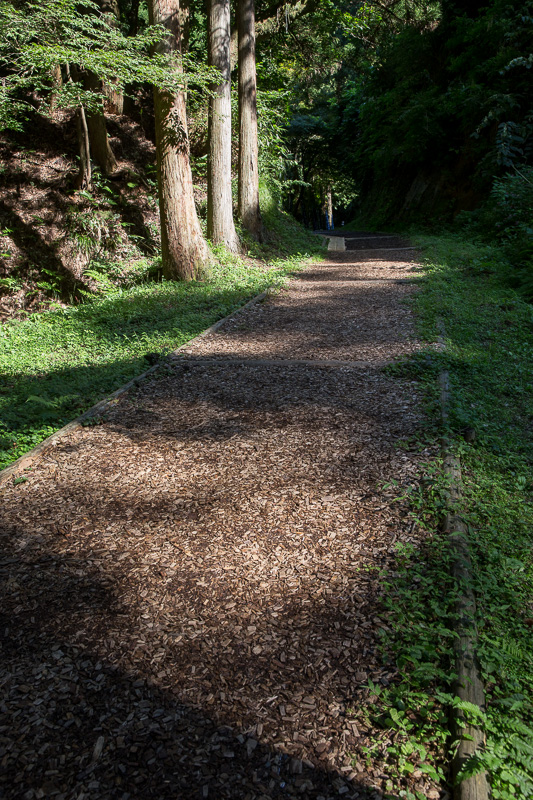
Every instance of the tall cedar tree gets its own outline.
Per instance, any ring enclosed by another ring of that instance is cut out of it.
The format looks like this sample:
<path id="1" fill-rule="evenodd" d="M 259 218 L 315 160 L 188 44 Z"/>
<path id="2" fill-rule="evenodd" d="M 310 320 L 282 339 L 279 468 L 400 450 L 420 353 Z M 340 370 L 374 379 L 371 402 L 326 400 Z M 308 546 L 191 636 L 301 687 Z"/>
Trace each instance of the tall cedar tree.
<path id="1" fill-rule="evenodd" d="M 200 277 L 210 262 L 209 249 L 201 231 L 195 207 L 189 153 L 185 96 L 183 90 L 174 95 L 156 88 L 154 93 L 159 204 L 160 209 L 163 271 L 166 278 L 177 280 L 191 280 Z M 174 58 L 174 67 L 178 74 L 184 73 L 181 57 L 182 13 L 179 0 L 149 0 L 150 24 L 163 24 L 169 33 L 158 46 L 158 52 L 173 54 Z"/>
<path id="2" fill-rule="evenodd" d="M 212 87 L 213 93 L 210 99 L 208 131 L 209 144 L 208 181 L 208 236 L 214 244 L 224 244 L 231 252 L 239 252 L 240 246 L 234 224 L 232 210 L 231 163 L 231 105 L 230 82 L 230 40 L 231 36 L 229 0 L 209 0 L 209 63 L 220 71 L 220 81 Z"/>
<path id="3" fill-rule="evenodd" d="M 257 92 L 255 42 L 255 0 L 238 0 L 237 8 L 238 24 L 238 68 L 239 84 L 238 88 L 239 110 L 239 166 L 238 189 L 238 215 L 244 227 L 257 239 L 261 239 L 262 227 L 259 204 L 258 144 L 257 125 Z"/>

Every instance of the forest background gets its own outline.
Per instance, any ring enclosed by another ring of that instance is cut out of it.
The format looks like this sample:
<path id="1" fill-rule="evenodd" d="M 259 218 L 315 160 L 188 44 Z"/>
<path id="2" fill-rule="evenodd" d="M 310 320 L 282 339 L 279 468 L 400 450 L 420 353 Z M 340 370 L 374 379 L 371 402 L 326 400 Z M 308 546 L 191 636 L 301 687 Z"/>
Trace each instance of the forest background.
<path id="1" fill-rule="evenodd" d="M 287 210 L 308 228 L 325 228 L 328 198 L 337 224 L 357 219 L 373 228 L 414 222 L 435 228 L 455 221 L 505 246 L 513 281 L 533 293 L 528 266 L 531 260 L 532 111 L 531 52 L 532 4 L 504 0 L 430 3 L 404 0 L 365 3 L 330 0 L 259 2 L 257 6 L 257 50 L 259 174 L 274 206 Z M 2 288 L 6 313 L 41 308 L 51 294 L 76 301 L 111 281 L 123 261 L 140 274 L 158 267 L 142 258 L 156 255 L 161 243 L 157 215 L 153 215 L 155 121 L 152 89 L 176 93 L 186 73 L 190 153 L 197 212 L 211 241 L 233 250 L 246 249 L 226 235 L 216 235 L 209 229 L 209 118 L 216 120 L 220 114 L 208 112 L 215 85 L 207 65 L 215 63 L 208 35 L 209 10 L 229 3 L 173 3 L 181 19 L 179 64 L 164 60 L 168 44 L 143 1 L 77 5 L 66 0 L 51 0 L 43 4 L 2 3 L 0 118 L 4 129 L 2 178 L 4 186 Z M 237 206 L 238 131 L 238 36 L 236 9 L 229 26 L 227 86 L 231 73 L 233 116 L 232 156 L 234 201 Z M 34 167 L 49 173 L 40 179 L 43 191 L 31 199 L 31 171 L 22 167 L 33 155 Z M 74 136 L 81 112 L 86 119 L 89 157 Z M 31 260 L 20 245 L 24 236 L 34 246 Z M 263 239 L 257 224 L 252 232 L 254 239 Z"/>
<path id="2" fill-rule="evenodd" d="M 147 353 L 170 351 L 273 280 L 272 264 L 280 275 L 320 248 L 318 240 L 305 232 L 332 223 L 371 229 L 404 230 L 410 225 L 433 233 L 451 227 L 495 247 L 491 258 L 503 280 L 533 298 L 533 102 L 531 38 L 533 3 L 508 1 L 326 0 L 214 2 L 109 0 L 79 4 L 72 0 L 0 3 L 0 121 L 1 125 L 0 272 L 0 313 L 7 380 L 0 433 L 1 463 L 6 464 L 139 371 Z M 255 47 L 239 47 L 238 15 L 256 15 Z M 219 41 L 209 36 L 211 13 L 224 14 Z M 481 270 L 493 269 L 480 257 Z"/>

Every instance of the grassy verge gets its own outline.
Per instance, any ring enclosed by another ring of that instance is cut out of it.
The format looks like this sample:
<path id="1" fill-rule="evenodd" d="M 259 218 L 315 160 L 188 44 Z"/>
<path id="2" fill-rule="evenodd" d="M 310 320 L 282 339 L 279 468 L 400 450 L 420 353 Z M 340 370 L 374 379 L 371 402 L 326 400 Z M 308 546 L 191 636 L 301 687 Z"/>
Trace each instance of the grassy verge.
<path id="1" fill-rule="evenodd" d="M 478 605 L 479 657 L 487 694 L 487 712 L 479 719 L 488 739 L 482 758 L 466 766 L 464 775 L 480 769 L 488 770 L 493 797 L 505 800 L 533 797 L 533 387 L 533 308 L 505 283 L 506 264 L 499 249 L 451 236 L 414 238 L 424 249 L 427 264 L 414 304 L 421 338 L 427 342 L 427 349 L 392 369 L 393 374 L 419 380 L 427 404 L 429 435 L 434 441 L 438 433 L 436 377 L 445 366 L 451 375 L 452 403 L 449 433 L 462 460 L 464 483 L 464 516 L 469 526 L 473 565 L 473 581 Z M 448 719 L 453 679 L 453 622 L 456 588 L 449 577 L 449 552 L 445 538 L 437 532 L 444 504 L 445 488 L 438 459 L 427 466 L 420 489 L 406 497 L 413 521 L 430 532 L 424 551 L 399 550 L 396 572 L 382 576 L 390 630 L 383 643 L 385 657 L 396 661 L 402 679 L 392 688 L 369 687 L 378 700 L 372 713 L 382 726 L 389 744 L 381 749 L 393 796 L 426 798 L 422 782 L 425 774 L 445 785 L 451 748 Z M 446 351 L 438 354 L 432 344 L 437 340 L 437 320 L 445 322 Z M 413 788 L 413 776 L 420 776 L 419 788 Z"/>
<path id="2" fill-rule="evenodd" d="M 265 211 L 266 222 L 270 230 L 269 242 L 263 246 L 248 241 L 249 254 L 258 259 L 252 264 L 217 250 L 218 263 L 207 281 L 184 284 L 168 282 L 150 282 L 127 289 L 118 289 L 108 280 L 102 281 L 103 295 L 76 307 L 60 308 L 9 322 L 0 328 L 0 468 L 4 467 L 98 401 L 147 368 L 146 354 L 152 352 L 164 354 L 177 348 L 269 286 L 281 285 L 287 276 L 320 251 L 320 242 L 307 233 L 288 216 L 267 204 Z"/>

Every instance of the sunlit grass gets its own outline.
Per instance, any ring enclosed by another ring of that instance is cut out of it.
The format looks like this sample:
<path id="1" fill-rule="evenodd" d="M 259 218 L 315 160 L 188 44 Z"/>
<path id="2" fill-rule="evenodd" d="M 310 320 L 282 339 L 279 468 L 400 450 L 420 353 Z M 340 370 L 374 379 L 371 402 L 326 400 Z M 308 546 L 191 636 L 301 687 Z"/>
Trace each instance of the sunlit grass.
<path id="1" fill-rule="evenodd" d="M 479 635 L 478 654 L 487 692 L 487 713 L 480 718 L 487 735 L 487 745 L 479 761 L 467 765 L 466 772 L 482 768 L 487 770 L 495 799 L 529 798 L 533 793 L 533 649 L 531 645 L 533 610 L 533 307 L 505 283 L 505 261 L 499 249 L 451 235 L 415 237 L 415 243 L 422 246 L 426 264 L 413 301 L 420 337 L 428 343 L 427 350 L 392 368 L 391 373 L 417 380 L 425 398 L 428 426 L 425 436 L 435 440 L 440 435 L 437 376 L 444 367 L 450 373 L 451 401 L 448 435 L 461 459 L 463 474 L 463 517 L 468 524 Z M 438 528 L 446 503 L 446 485 L 438 462 L 428 464 L 419 489 L 408 496 L 412 519 L 429 531 L 428 543 L 422 551 L 399 553 L 397 576 L 384 576 L 384 603 L 389 612 L 390 633 L 385 638 L 384 649 L 400 668 L 401 683 L 381 693 L 379 706 L 388 715 L 384 723 L 396 731 L 397 743 L 390 751 L 390 770 L 409 775 L 419 759 L 411 743 L 426 745 L 444 740 L 448 724 L 446 706 L 453 703 L 455 586 L 450 580 L 448 544 Z M 438 353 L 433 344 L 443 335 L 446 349 Z M 475 442 L 469 445 L 463 437 L 466 430 L 475 432 Z M 432 722 L 428 724 L 427 709 L 433 709 Z"/>
<path id="2" fill-rule="evenodd" d="M 320 243 L 286 215 L 269 209 L 268 218 L 275 229 L 266 245 L 250 245 L 256 260 L 247 262 L 220 249 L 215 250 L 217 261 L 207 281 L 186 283 L 166 282 L 148 282 L 128 289 L 110 288 L 105 296 L 91 299 L 81 305 L 34 314 L 23 320 L 14 320 L 0 327 L 0 468 L 5 466 L 82 412 L 148 367 L 144 356 L 148 353 L 164 354 L 174 350 L 266 288 L 282 284 L 290 274 L 319 252 Z"/>

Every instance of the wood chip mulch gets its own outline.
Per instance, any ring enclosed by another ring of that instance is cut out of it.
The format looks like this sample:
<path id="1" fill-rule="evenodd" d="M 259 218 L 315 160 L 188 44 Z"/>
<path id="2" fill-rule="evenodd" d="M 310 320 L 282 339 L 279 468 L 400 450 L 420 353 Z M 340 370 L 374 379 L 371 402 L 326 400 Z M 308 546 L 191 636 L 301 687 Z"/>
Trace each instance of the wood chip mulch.
<path id="1" fill-rule="evenodd" d="M 388 775 L 363 750 L 379 732 L 362 723 L 357 710 L 371 702 L 366 680 L 394 682 L 394 671 L 383 667 L 378 648 L 379 630 L 388 624 L 380 608 L 381 569 L 392 568 L 395 543 L 422 541 L 397 496 L 417 482 L 422 455 L 397 446 L 421 427 L 422 415 L 414 385 L 387 378 L 382 365 L 418 347 L 406 298 L 415 288 L 407 281 L 417 266 L 399 252 L 387 261 L 366 261 L 347 251 L 309 268 L 284 292 L 231 318 L 219 331 L 198 340 L 116 404 L 101 425 L 74 431 L 32 467 L 27 482 L 2 489 L 2 655 L 0 707 L 0 796 L 9 799 L 102 800 L 205 798 L 382 798 Z M 423 775 L 411 784 L 426 797 L 440 796 Z M 356 365 L 319 364 L 320 360 L 356 361 Z"/>

